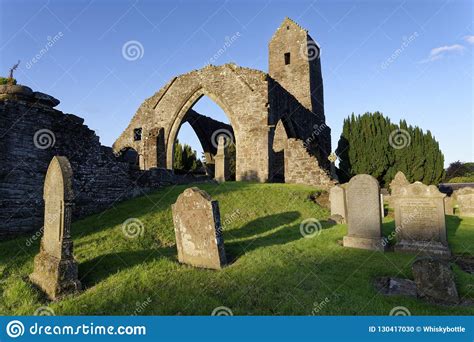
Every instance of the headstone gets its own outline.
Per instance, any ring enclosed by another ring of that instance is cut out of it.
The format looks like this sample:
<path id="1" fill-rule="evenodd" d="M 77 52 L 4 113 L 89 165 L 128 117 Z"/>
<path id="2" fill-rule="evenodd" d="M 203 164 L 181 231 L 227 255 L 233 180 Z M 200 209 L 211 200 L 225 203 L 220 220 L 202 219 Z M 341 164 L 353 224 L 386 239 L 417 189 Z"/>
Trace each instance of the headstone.
<path id="1" fill-rule="evenodd" d="M 401 187 L 405 186 L 410 184 L 406 177 L 404 173 L 400 171 L 398 171 L 395 176 L 393 180 L 391 181 L 389 186 L 390 186 L 391 195 L 396 195 L 399 191 Z"/>
<path id="2" fill-rule="evenodd" d="M 445 194 L 440 193 L 437 187 L 432 185 L 428 186 L 416 181 L 415 183 L 402 187 L 396 196 L 394 196 L 395 214 L 395 224 L 397 228 L 397 242 L 395 246 L 395 251 L 410 252 L 449 257 L 450 253 L 447 241 L 444 206 L 444 200 Z"/>
<path id="3" fill-rule="evenodd" d="M 224 247 L 218 202 L 214 200 L 205 192 L 196 187 L 192 187 L 185 190 L 178 198 L 172 208 L 179 262 L 198 267 L 214 269 L 221 269 L 227 262 Z"/>
<path id="4" fill-rule="evenodd" d="M 220 135 L 218 138 L 218 142 L 217 153 L 214 158 L 215 162 L 215 180 L 218 182 L 225 182 L 229 177 L 229 162 L 225 152 L 226 152 L 226 139 L 224 135 Z"/>
<path id="5" fill-rule="evenodd" d="M 445 215 L 454 215 L 454 210 L 453 197 L 449 197 L 448 196 L 444 197 L 444 205 Z"/>
<path id="6" fill-rule="evenodd" d="M 472 187 L 466 187 L 458 190 L 456 190 L 456 198 L 460 213 L 460 216 L 470 217 L 474 217 L 474 188 Z"/>
<path id="7" fill-rule="evenodd" d="M 330 203 L 331 215 L 339 215 L 345 220 L 346 220 L 347 214 L 346 202 L 345 189 L 340 186 L 336 185 L 330 189 L 329 198 Z"/>
<path id="8" fill-rule="evenodd" d="M 50 163 L 47 172 L 44 185 L 44 193 L 45 209 L 43 234 L 39 253 L 34 260 L 34 270 L 29 279 L 45 292 L 51 300 L 57 299 L 65 295 L 81 290 L 81 284 L 78 278 L 78 267 L 73 255 L 73 242 L 71 238 L 71 218 L 74 196 L 72 186 L 72 170 L 67 157 L 55 156 Z"/>
<path id="9" fill-rule="evenodd" d="M 374 177 L 365 174 L 361 174 L 353 177 L 348 184 L 346 192 L 347 208 L 348 236 L 344 236 L 343 243 L 344 247 L 349 247 L 383 251 L 385 248 L 382 238 L 381 231 L 381 216 L 379 186 L 378 182 Z"/>
<path id="10" fill-rule="evenodd" d="M 412 265 L 412 271 L 417 288 L 417 292 L 420 297 L 440 303 L 458 304 L 459 300 L 459 297 L 455 282 L 453 273 L 449 265 L 444 261 L 431 258 L 419 258 Z"/>
<path id="11" fill-rule="evenodd" d="M 331 153 L 328 157 L 328 159 L 330 162 L 330 172 L 331 178 L 337 181 L 339 180 L 338 176 L 337 176 L 335 163 L 337 160 L 337 156 L 335 153 Z"/>

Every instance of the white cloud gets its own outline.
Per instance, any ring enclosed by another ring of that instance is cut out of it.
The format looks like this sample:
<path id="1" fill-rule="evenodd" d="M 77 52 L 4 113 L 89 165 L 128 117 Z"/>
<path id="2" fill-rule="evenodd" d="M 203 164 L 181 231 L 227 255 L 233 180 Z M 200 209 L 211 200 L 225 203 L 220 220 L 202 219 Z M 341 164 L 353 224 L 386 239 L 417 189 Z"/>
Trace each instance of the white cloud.
<path id="1" fill-rule="evenodd" d="M 469 36 L 465 36 L 464 39 L 467 43 L 472 44 L 474 44 L 474 35 L 467 35 Z"/>
<path id="2" fill-rule="evenodd" d="M 447 54 L 452 53 L 462 53 L 465 48 L 464 46 L 458 44 L 454 44 L 452 45 L 448 45 L 434 48 L 431 50 L 428 58 L 421 61 L 420 63 L 425 63 L 430 62 L 441 59 L 442 58 Z M 472 37 L 474 41 L 474 36 L 472 36 Z"/>

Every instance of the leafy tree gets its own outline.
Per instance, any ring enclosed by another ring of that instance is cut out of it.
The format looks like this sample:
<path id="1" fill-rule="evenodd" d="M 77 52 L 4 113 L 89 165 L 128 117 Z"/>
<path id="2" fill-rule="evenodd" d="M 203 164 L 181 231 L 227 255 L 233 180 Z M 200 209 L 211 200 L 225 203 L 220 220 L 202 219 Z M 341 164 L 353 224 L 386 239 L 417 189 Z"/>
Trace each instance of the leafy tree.
<path id="1" fill-rule="evenodd" d="M 201 160 L 197 158 L 197 154 L 196 151 L 192 150 L 191 146 L 187 144 L 182 145 L 177 138 L 175 145 L 174 154 L 174 159 L 173 166 L 175 170 L 184 171 L 190 171 L 194 172 L 199 170 L 203 166 Z"/>
<path id="2" fill-rule="evenodd" d="M 389 184 L 398 170 L 404 172 L 410 182 L 420 181 L 426 184 L 436 184 L 440 182 L 444 175 L 443 163 L 444 157 L 439 148 L 439 144 L 428 130 L 425 134 L 420 128 L 409 126 L 404 119 L 398 125 L 394 124 L 380 112 L 375 112 L 357 116 L 353 114 L 344 120 L 343 129 L 336 152 L 340 160 L 338 171 L 340 181 L 347 181 L 356 174 L 365 173 L 374 176 L 383 185 Z"/>
<path id="3" fill-rule="evenodd" d="M 450 164 L 446 170 L 446 174 L 445 181 L 449 181 L 453 178 L 458 177 L 470 177 L 474 176 L 474 163 L 470 162 L 468 163 L 464 163 L 460 161 L 456 161 L 451 163 Z"/>

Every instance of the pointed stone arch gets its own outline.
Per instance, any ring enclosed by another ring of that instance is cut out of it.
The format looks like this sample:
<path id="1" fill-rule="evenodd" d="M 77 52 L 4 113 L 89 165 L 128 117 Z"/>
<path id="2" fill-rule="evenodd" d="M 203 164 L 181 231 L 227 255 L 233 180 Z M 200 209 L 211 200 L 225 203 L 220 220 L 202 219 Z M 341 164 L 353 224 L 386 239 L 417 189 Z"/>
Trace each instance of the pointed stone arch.
<path id="1" fill-rule="evenodd" d="M 142 104 L 126 129 L 113 145 L 114 151 L 120 151 L 123 146 L 130 146 L 144 156 L 143 169 L 158 167 L 172 168 L 173 147 L 174 141 L 181 125 L 185 120 L 186 114 L 202 96 L 207 96 L 220 106 L 227 115 L 232 126 L 236 144 L 236 179 L 265 181 L 269 179 L 270 158 L 269 133 L 269 115 L 267 74 L 260 71 L 241 67 L 231 64 L 219 66 L 209 66 L 174 78 L 160 90 Z M 160 130 L 162 135 L 161 139 L 164 143 L 162 147 L 157 146 L 155 136 L 149 138 L 149 132 Z M 143 140 L 139 141 L 133 141 L 133 130 L 141 128 Z"/>

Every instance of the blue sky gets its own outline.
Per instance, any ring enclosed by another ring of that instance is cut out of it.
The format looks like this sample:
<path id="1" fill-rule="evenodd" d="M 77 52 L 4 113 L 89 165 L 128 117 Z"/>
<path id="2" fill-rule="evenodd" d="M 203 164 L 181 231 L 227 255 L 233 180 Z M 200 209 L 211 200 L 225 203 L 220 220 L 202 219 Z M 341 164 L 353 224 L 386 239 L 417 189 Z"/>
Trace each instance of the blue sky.
<path id="1" fill-rule="evenodd" d="M 58 109 L 85 118 L 85 123 L 97 132 L 103 144 L 110 146 L 123 130 L 141 103 L 159 89 L 174 76 L 205 66 L 229 38 L 239 32 L 239 37 L 213 64 L 233 62 L 243 66 L 268 71 L 267 43 L 286 15 L 305 27 L 322 48 L 321 58 L 324 83 L 326 120 L 332 130 L 333 150 L 337 146 L 343 119 L 353 112 L 380 111 L 396 122 L 403 118 L 409 123 L 432 131 L 439 142 L 447 163 L 457 160 L 468 161 L 473 160 L 473 49 L 474 45 L 473 6 L 471 1 L 294 1 L 287 0 L 219 1 L 118 1 L 107 0 L 85 1 L 12 1 L 0 0 L 0 69 L 3 74 L 20 58 L 21 64 L 15 75 L 19 83 L 52 95 L 61 100 Z M 203 114 L 222 119 L 226 116 L 211 100 L 201 99 L 194 108 Z M 127 60 L 122 53 L 123 45 L 130 41 L 138 41 L 143 48 L 137 60 Z M 197 139 L 191 129 L 183 126 L 179 136 L 200 150 Z M 48 51 L 33 60 L 50 41 Z"/>

